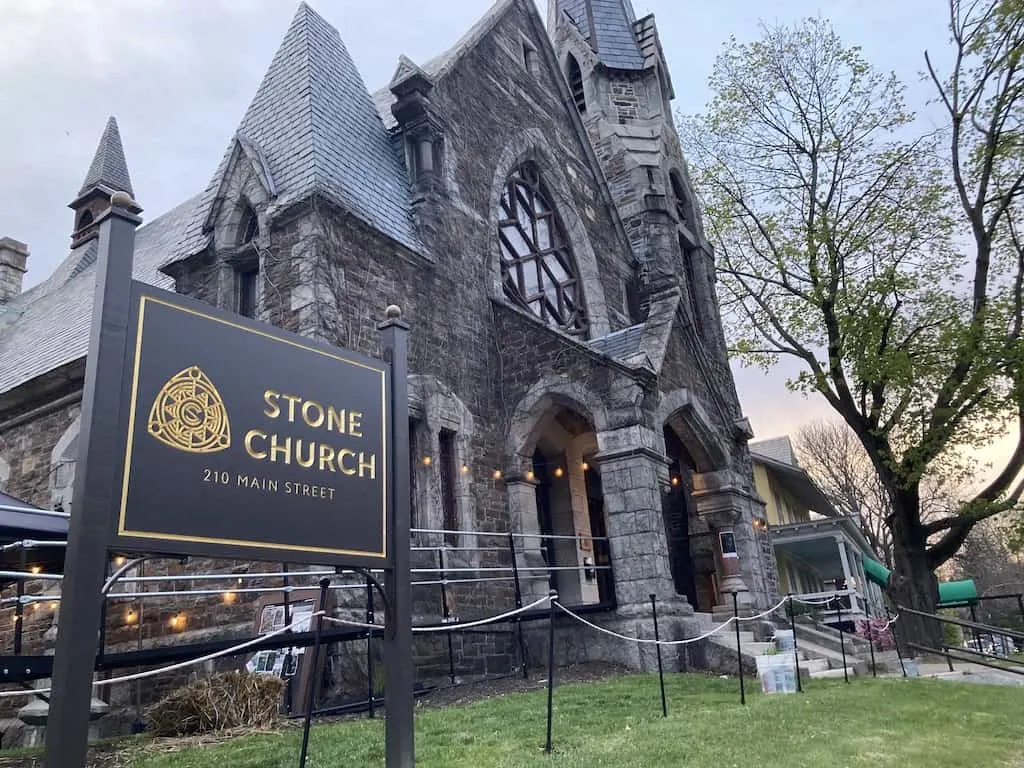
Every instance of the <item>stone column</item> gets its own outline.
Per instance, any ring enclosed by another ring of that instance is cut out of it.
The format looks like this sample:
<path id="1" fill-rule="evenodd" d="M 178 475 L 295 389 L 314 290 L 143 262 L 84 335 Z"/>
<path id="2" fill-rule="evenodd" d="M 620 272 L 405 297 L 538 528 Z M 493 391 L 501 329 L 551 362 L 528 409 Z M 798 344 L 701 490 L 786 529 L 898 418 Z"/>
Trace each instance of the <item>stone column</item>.
<path id="1" fill-rule="evenodd" d="M 698 514 L 711 528 L 715 538 L 716 558 L 722 571 L 723 581 L 720 591 L 719 602 L 714 611 L 716 615 L 732 614 L 732 597 L 725 590 L 732 588 L 746 587 L 747 591 L 738 593 L 738 602 L 742 610 L 747 612 L 768 607 L 774 595 L 769 594 L 774 574 L 774 563 L 765 563 L 753 523 L 755 507 L 762 502 L 751 494 L 734 472 L 724 471 L 694 475 L 694 493 Z M 737 557 L 723 559 L 719 534 L 731 531 Z M 732 564 L 726 565 L 726 560 L 732 560 Z"/>
<path id="2" fill-rule="evenodd" d="M 679 602 L 672 579 L 662 513 L 661 488 L 667 484 L 667 466 L 663 458 L 645 448 L 603 451 L 595 457 L 600 467 L 603 488 L 606 522 L 613 565 L 615 592 L 619 615 L 650 615 L 650 594 L 655 594 L 659 602 Z"/>
<path id="3" fill-rule="evenodd" d="M 661 490 L 668 487 L 667 461 L 664 456 L 648 447 L 614 447 L 614 434 L 600 433 L 598 439 L 600 452 L 593 458 L 600 468 L 617 607 L 616 620 L 602 621 L 602 625 L 628 636 L 646 638 L 653 638 L 651 594 L 657 599 L 661 637 L 665 639 L 679 639 L 697 634 L 698 628 L 691 607 L 685 597 L 676 594 L 671 572 L 662 508 Z M 634 669 L 650 671 L 656 669 L 655 647 L 614 639 L 604 643 L 603 658 L 625 664 Z M 681 669 L 685 651 L 681 648 L 664 654 L 669 669 Z"/>
<path id="4" fill-rule="evenodd" d="M 542 541 L 539 537 L 540 532 L 536 501 L 536 481 L 525 476 L 508 478 L 505 483 L 507 493 L 511 524 L 511 529 L 514 533 L 527 534 L 527 537 L 515 536 L 514 541 L 516 552 L 516 565 L 520 572 L 520 587 L 523 603 L 529 603 L 547 595 L 549 591 L 549 585 L 546 578 L 542 578 L 546 564 L 542 552 Z"/>

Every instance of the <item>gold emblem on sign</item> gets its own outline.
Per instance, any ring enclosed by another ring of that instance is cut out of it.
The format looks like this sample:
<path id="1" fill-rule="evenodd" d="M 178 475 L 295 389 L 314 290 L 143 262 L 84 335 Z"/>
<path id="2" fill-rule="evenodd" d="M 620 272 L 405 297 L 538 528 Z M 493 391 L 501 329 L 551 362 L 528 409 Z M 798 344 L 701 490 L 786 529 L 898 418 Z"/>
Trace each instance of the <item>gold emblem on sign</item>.
<path id="1" fill-rule="evenodd" d="M 148 434 L 172 448 L 191 453 L 214 453 L 227 449 L 230 445 L 230 430 L 228 416 L 223 400 L 210 378 L 197 366 L 192 366 L 174 375 L 166 382 L 157 395 L 149 415 L 148 424 Z"/>

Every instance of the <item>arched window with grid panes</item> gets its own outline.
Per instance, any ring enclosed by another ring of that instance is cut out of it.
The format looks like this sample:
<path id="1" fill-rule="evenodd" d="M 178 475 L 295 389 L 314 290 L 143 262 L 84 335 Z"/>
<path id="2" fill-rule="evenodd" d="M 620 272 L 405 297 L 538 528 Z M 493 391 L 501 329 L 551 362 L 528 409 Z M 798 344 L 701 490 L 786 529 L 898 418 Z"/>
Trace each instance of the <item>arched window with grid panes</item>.
<path id="1" fill-rule="evenodd" d="M 535 163 L 524 163 L 513 170 L 506 181 L 501 200 L 501 218 L 498 223 L 503 284 L 505 295 L 541 319 L 567 333 L 582 336 L 586 334 L 587 324 L 584 297 L 577 267 L 560 220 L 545 191 Z"/>

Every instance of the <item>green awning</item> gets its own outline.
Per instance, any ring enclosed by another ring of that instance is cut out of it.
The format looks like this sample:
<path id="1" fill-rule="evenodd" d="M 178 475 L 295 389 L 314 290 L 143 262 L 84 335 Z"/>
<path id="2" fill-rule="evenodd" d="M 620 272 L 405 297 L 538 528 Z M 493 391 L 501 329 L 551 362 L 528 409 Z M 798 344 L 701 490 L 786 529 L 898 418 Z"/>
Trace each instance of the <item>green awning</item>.
<path id="1" fill-rule="evenodd" d="M 862 551 L 862 560 L 866 578 L 884 588 L 887 586 L 890 576 L 890 572 L 883 564 L 871 557 L 866 553 Z"/>
<path id="2" fill-rule="evenodd" d="M 939 583 L 938 587 L 939 595 L 938 608 L 967 606 L 977 604 L 979 596 L 974 580 L 964 580 Z"/>
<path id="3" fill-rule="evenodd" d="M 969 606 L 977 603 L 979 597 L 975 582 L 969 579 L 960 581 L 942 582 L 938 583 L 938 608 Z M 862 552 L 862 562 L 867 579 L 877 584 L 883 588 L 887 586 L 891 573 L 883 564 L 871 557 L 866 553 Z"/>

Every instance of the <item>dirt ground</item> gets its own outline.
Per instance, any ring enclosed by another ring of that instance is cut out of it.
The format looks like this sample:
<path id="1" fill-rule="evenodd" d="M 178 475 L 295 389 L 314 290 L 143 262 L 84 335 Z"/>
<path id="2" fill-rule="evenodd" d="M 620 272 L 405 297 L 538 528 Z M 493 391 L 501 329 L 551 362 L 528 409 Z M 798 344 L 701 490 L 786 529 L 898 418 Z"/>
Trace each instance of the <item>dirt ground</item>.
<path id="1" fill-rule="evenodd" d="M 90 749 L 85 768 L 129 768 L 141 753 L 168 752 L 225 741 L 253 731 L 235 730 L 209 735 L 179 738 L 125 739 L 94 746 Z M 547 682 L 546 674 L 533 673 L 527 681 L 518 676 L 469 682 L 450 687 L 440 688 L 416 699 L 417 708 L 436 708 L 469 703 L 488 698 L 544 688 Z M 559 685 L 572 682 L 593 682 L 607 679 L 626 673 L 621 667 L 603 664 L 584 664 L 557 670 L 556 681 Z M 0 768 L 43 768 L 43 756 L 39 755 L 12 757 L 0 757 Z M 365 718 L 366 713 L 333 717 L 318 718 L 316 722 L 323 723 Z M 289 719 L 280 721 L 277 729 L 300 728 L 302 721 Z"/>

